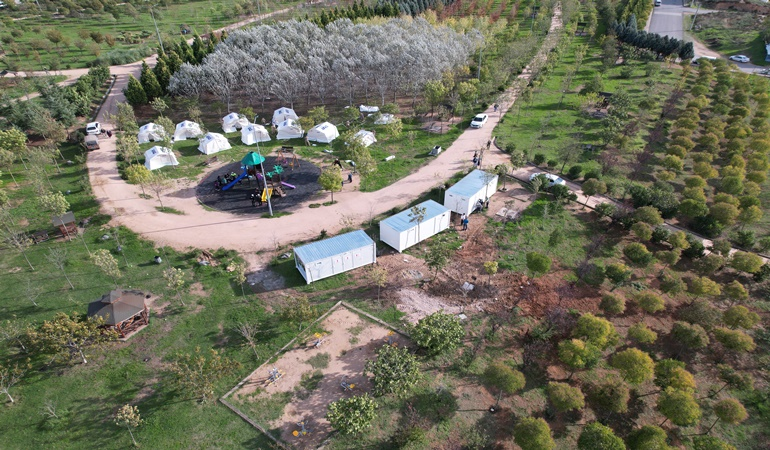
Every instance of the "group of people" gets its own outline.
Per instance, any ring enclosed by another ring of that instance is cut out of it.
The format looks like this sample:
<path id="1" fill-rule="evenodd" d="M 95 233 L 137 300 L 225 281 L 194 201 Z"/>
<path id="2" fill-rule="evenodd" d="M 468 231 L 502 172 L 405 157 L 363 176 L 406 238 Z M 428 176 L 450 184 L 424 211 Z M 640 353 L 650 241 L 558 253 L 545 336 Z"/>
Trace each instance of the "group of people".
<path id="1" fill-rule="evenodd" d="M 229 174 L 221 175 L 218 176 L 214 183 L 214 187 L 218 190 L 236 179 L 238 175 L 234 172 L 230 172 Z M 239 185 L 241 182 L 239 180 Z"/>
<path id="2" fill-rule="evenodd" d="M 481 166 L 481 157 L 477 151 L 475 151 L 472 160 L 474 166 L 480 168 Z"/>
<path id="3" fill-rule="evenodd" d="M 250 199 L 253 207 L 261 206 L 263 205 L 262 196 L 263 192 L 262 189 L 258 188 L 254 192 L 250 194 Z"/>

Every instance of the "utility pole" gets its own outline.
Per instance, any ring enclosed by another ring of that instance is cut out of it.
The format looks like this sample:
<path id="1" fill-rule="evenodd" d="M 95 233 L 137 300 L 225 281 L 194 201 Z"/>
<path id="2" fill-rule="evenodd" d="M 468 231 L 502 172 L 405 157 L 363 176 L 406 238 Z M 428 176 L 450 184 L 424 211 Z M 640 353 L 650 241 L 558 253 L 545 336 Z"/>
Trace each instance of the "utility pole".
<path id="1" fill-rule="evenodd" d="M 692 20 L 691 25 L 688 31 L 692 31 L 693 28 L 699 11 L 700 4 L 698 2 L 697 6 L 696 11 Z"/>
<path id="2" fill-rule="evenodd" d="M 259 147 L 259 141 L 257 141 L 257 152 L 259 156 L 263 159 L 262 163 L 260 165 L 262 173 L 263 180 L 264 186 L 264 190 L 268 205 L 270 215 L 272 218 L 273 214 L 271 203 L 271 196 L 268 190 L 267 183 L 267 179 L 265 174 L 264 165 L 266 161 L 262 156 Z"/>
<path id="3" fill-rule="evenodd" d="M 165 52 L 157 24 L 156 20 L 155 19 L 153 10 L 153 6 L 154 5 L 150 4 L 150 11 L 154 24 L 161 51 L 165 54 Z"/>

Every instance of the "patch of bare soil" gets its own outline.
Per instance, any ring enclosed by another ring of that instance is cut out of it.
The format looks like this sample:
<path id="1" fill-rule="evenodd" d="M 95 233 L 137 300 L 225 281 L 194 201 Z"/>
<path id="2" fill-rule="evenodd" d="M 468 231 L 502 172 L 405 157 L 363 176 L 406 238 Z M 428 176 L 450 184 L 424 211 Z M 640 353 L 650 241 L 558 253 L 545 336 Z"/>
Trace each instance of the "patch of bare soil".
<path id="1" fill-rule="evenodd" d="M 209 292 L 205 291 L 205 289 L 201 282 L 196 282 L 192 284 L 191 284 L 189 289 L 189 293 L 192 295 L 203 298 L 207 298 L 209 296 Z"/>
<path id="2" fill-rule="evenodd" d="M 367 361 L 375 358 L 376 351 L 390 339 L 399 345 L 407 345 L 407 340 L 399 335 L 390 335 L 390 329 L 367 321 L 351 311 L 340 306 L 321 323 L 322 328 L 329 331 L 320 347 L 316 348 L 314 336 L 283 354 L 273 365 L 253 374 L 234 395 L 238 399 L 264 398 L 280 392 L 290 392 L 301 391 L 302 374 L 311 374 L 316 371 L 307 360 L 322 353 L 329 353 L 330 359 L 327 367 L 319 370 L 323 375 L 316 388 L 301 396 L 296 394 L 284 408 L 282 416 L 277 420 L 265 425 L 270 429 L 281 428 L 281 440 L 300 448 L 317 448 L 329 435 L 331 428 L 325 417 L 328 404 L 337 400 L 370 391 L 372 383 L 363 371 Z M 297 422 L 305 421 L 312 432 L 307 435 L 294 436 L 293 432 L 298 430 Z M 269 371 L 273 366 L 284 374 L 276 383 L 268 384 Z M 341 385 L 342 380 L 356 385 L 351 391 L 345 391 Z"/>

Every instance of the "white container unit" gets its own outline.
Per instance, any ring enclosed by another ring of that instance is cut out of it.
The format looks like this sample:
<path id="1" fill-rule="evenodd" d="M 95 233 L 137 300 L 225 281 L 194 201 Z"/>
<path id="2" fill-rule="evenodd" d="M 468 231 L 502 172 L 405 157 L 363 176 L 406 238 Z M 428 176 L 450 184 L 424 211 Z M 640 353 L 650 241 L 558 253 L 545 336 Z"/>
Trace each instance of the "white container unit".
<path id="1" fill-rule="evenodd" d="M 444 206 L 457 213 L 469 215 L 477 208 L 479 201 L 484 202 L 497 191 L 498 175 L 479 170 L 475 170 L 469 174 L 454 185 L 445 191 Z"/>
<path id="2" fill-rule="evenodd" d="M 301 246 L 294 249 L 295 266 L 308 284 L 315 281 L 367 265 L 374 264 L 376 260 L 376 249 L 375 242 L 362 230 L 355 231 Z"/>
<path id="3" fill-rule="evenodd" d="M 384 242 L 400 252 L 449 228 L 451 214 L 449 209 L 432 200 L 431 199 L 416 206 L 419 208 L 425 208 L 423 220 L 418 223 L 417 219 L 411 209 L 405 210 L 380 222 L 380 240 Z"/>

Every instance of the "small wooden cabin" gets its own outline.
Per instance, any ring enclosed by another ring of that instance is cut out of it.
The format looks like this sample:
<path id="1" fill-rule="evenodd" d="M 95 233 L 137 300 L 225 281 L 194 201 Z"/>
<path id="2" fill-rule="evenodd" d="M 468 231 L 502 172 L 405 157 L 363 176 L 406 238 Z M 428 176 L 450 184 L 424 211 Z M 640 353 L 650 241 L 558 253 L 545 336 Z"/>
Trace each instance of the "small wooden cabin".
<path id="1" fill-rule="evenodd" d="M 142 292 L 134 290 L 113 290 L 98 300 L 90 303 L 88 307 L 88 317 L 98 316 L 104 319 L 105 325 L 116 330 L 121 338 L 125 338 L 127 335 L 141 327 L 149 324 L 149 309 L 146 304 L 146 299 L 151 297 Z"/>

